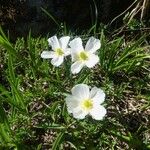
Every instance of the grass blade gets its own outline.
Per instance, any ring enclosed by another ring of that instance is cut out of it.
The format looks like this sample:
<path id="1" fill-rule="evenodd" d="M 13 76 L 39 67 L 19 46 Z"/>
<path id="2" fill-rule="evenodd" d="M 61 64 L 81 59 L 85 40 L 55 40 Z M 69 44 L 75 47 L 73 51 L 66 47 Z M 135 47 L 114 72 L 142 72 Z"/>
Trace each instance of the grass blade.
<path id="1" fill-rule="evenodd" d="M 0 123 L 4 124 L 5 126 L 6 128 L 7 126 L 7 130 L 10 130 L 10 127 L 8 121 L 7 116 L 1 102 L 0 100 Z"/>
<path id="2" fill-rule="evenodd" d="M 63 138 L 64 134 L 64 132 L 60 132 L 57 137 L 54 143 L 53 142 L 52 150 L 57 150 L 58 147 L 60 143 L 62 138 Z"/>
<path id="3" fill-rule="evenodd" d="M 9 41 L 5 34 L 4 33 L 1 27 L 0 28 L 0 35 L 1 33 L 0 38 L 0 45 L 1 45 L 10 53 L 12 53 L 10 54 L 14 56 L 12 57 L 16 57 L 16 52 L 12 45 Z"/>
<path id="4" fill-rule="evenodd" d="M 60 25 L 56 20 L 48 11 L 43 8 L 41 8 L 44 13 L 48 16 L 49 16 L 50 20 L 51 18 L 57 26 L 60 27 Z"/>

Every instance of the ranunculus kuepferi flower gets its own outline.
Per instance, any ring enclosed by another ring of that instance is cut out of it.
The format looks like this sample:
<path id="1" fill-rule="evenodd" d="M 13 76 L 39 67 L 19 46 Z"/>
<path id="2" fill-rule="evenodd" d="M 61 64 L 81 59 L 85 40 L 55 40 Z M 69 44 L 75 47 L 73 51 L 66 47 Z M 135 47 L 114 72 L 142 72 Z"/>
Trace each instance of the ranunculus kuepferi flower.
<path id="1" fill-rule="evenodd" d="M 71 91 L 72 93 L 72 94 L 67 96 L 65 100 L 66 101 L 67 109 L 69 113 L 73 114 L 73 117 L 77 119 L 84 119 L 86 115 L 88 115 L 92 116 L 93 119 L 98 120 L 102 120 L 106 113 L 106 109 L 101 105 L 104 101 L 105 99 L 105 95 L 104 91 L 99 88 L 95 87 L 94 87 L 90 90 L 89 86 L 85 84 L 78 84 L 73 87 Z"/>
<path id="2" fill-rule="evenodd" d="M 68 36 L 61 37 L 59 40 L 56 36 L 54 36 L 48 39 L 49 46 L 50 45 L 52 47 L 52 51 L 44 51 L 41 53 L 41 57 L 45 59 L 47 59 L 52 58 L 51 62 L 54 66 L 58 66 L 62 64 L 64 60 L 64 57 L 70 54 L 70 49 L 68 48 L 68 44 L 70 37 Z"/>
<path id="3" fill-rule="evenodd" d="M 71 67 L 71 71 L 74 75 L 75 74 L 79 73 L 81 69 L 85 66 L 89 67 L 87 68 L 91 68 L 93 67 L 99 62 L 99 58 L 98 55 L 95 54 L 98 49 L 100 49 L 101 44 L 99 39 L 97 39 L 93 37 L 89 38 L 89 39 L 86 44 L 85 48 L 83 47 L 81 38 L 78 37 L 78 38 L 73 39 L 69 44 L 70 48 L 71 46 L 71 51 L 72 61 L 74 62 Z"/>

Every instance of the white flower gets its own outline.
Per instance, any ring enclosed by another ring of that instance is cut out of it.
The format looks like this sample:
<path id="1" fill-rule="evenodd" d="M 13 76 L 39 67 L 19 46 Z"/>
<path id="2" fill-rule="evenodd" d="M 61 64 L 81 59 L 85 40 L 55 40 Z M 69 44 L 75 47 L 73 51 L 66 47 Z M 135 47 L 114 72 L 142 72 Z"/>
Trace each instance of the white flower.
<path id="1" fill-rule="evenodd" d="M 48 39 L 49 44 L 52 48 L 53 51 L 44 51 L 41 53 L 41 57 L 47 59 L 52 58 L 51 62 L 54 66 L 58 66 L 62 64 L 64 60 L 64 57 L 70 54 L 70 50 L 67 46 L 70 38 L 71 37 L 67 36 L 62 37 L 58 40 L 56 36 L 54 36 Z"/>
<path id="2" fill-rule="evenodd" d="M 106 109 L 101 105 L 100 104 L 104 102 L 105 97 L 105 93 L 100 89 L 96 87 L 93 87 L 90 92 L 90 90 L 89 87 L 85 84 L 79 84 L 75 86 L 71 89 L 72 95 L 68 95 L 65 100 L 67 105 L 67 109 L 69 113 L 72 113 L 74 118 L 78 119 L 82 119 L 85 118 L 86 115 L 91 115 L 93 119 L 98 120 L 102 120 L 106 113 Z"/>
<path id="3" fill-rule="evenodd" d="M 95 52 L 99 49 L 101 45 L 100 40 L 93 37 L 91 37 L 87 42 L 85 48 L 85 50 L 83 47 L 81 38 L 76 38 L 72 40 L 69 44 L 70 48 L 71 46 L 71 51 L 72 61 L 74 62 L 71 67 L 71 72 L 74 74 L 79 73 L 81 69 L 85 66 L 88 66 L 86 67 L 91 68 L 95 66 L 99 61 L 99 58 L 96 54 L 95 56 Z"/>

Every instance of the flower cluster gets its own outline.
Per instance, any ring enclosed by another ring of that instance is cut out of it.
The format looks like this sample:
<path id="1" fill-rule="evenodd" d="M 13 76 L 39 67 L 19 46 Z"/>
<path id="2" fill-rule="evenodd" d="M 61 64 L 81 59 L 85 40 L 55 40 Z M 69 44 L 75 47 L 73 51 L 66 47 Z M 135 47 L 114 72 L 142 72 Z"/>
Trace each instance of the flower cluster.
<path id="1" fill-rule="evenodd" d="M 97 54 L 96 56 L 96 52 L 101 46 L 100 40 L 93 37 L 89 38 L 84 49 L 82 41 L 80 37 L 76 38 L 69 42 L 70 38 L 69 36 L 64 36 L 59 39 L 55 36 L 54 36 L 48 39 L 48 44 L 52 47 L 52 51 L 44 51 L 41 53 L 41 57 L 47 59 L 51 58 L 51 63 L 56 67 L 60 66 L 63 62 L 66 56 L 71 55 L 72 63 L 71 67 L 71 71 L 74 75 L 75 74 L 79 73 L 84 66 L 91 68 L 95 66 L 99 61 L 99 58 Z M 77 84 L 72 88 L 71 92 L 72 94 L 67 96 L 65 100 L 66 101 L 67 109 L 69 113 L 73 114 L 73 117 L 77 119 L 83 119 L 88 115 L 92 116 L 93 119 L 98 120 L 102 120 L 106 113 L 106 109 L 101 105 L 104 101 L 105 99 L 105 95 L 104 91 L 99 88 L 95 87 L 91 88 L 88 85 L 84 84 Z"/>
<path id="2" fill-rule="evenodd" d="M 73 64 L 71 66 L 71 71 L 74 75 L 75 74 L 79 73 L 84 66 L 88 66 L 86 67 L 91 68 L 93 67 L 99 62 L 99 58 L 96 54 L 96 52 L 99 48 L 100 50 L 101 43 L 100 45 L 100 40 L 93 37 L 89 38 L 84 49 L 81 38 L 76 38 L 69 42 L 70 37 L 68 36 L 61 37 L 59 40 L 56 36 L 54 36 L 50 38 L 48 40 L 49 45 L 52 47 L 52 51 L 43 51 L 41 55 L 41 57 L 47 59 L 51 58 L 51 62 L 54 66 L 58 67 L 59 66 L 63 63 L 65 57 L 69 55 L 71 55 L 72 60 Z M 69 49 L 68 47 L 69 45 Z"/>

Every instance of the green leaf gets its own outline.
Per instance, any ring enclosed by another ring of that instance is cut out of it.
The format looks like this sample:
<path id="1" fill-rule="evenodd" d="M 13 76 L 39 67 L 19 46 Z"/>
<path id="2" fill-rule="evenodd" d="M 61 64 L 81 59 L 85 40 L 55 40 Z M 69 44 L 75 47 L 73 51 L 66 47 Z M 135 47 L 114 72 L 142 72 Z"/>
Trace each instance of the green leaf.
<path id="1" fill-rule="evenodd" d="M 64 135 L 64 132 L 60 132 L 57 136 L 57 137 L 55 141 L 52 146 L 52 150 L 57 150 L 57 149 L 59 146 Z"/>
<path id="2" fill-rule="evenodd" d="M 55 123 L 51 124 L 42 124 L 34 127 L 37 128 L 49 129 L 62 130 L 67 129 L 65 127 L 59 124 L 53 124 Z"/>
<path id="3" fill-rule="evenodd" d="M 9 41 L 5 34 L 4 33 L 1 27 L 0 28 L 0 35 L 1 33 L 0 38 L 0 45 L 1 45 L 12 55 L 14 56 L 12 57 L 16 57 L 16 52 L 12 45 Z"/>
<path id="4" fill-rule="evenodd" d="M 12 106 L 16 108 L 21 111 L 23 111 L 23 110 L 20 105 L 19 105 L 14 101 L 13 100 L 13 96 L 12 98 L 11 92 L 7 91 L 1 84 L 0 86 L 0 90 L 1 92 L 0 97 L 2 102 L 5 101 Z"/>
<path id="5" fill-rule="evenodd" d="M 0 136 L 3 143 L 6 144 L 11 143 L 11 139 L 7 131 L 6 130 L 5 125 L 1 123 L 0 124 Z"/>
<path id="6" fill-rule="evenodd" d="M 4 109 L 2 105 L 2 102 L 0 100 L 0 123 L 6 125 L 4 126 L 8 129 L 6 130 L 10 130 L 10 127 L 8 121 L 7 116 Z"/>
<path id="7" fill-rule="evenodd" d="M 44 13 L 48 16 L 49 16 L 50 20 L 51 18 L 57 26 L 60 27 L 60 23 L 58 23 L 54 17 L 46 10 L 43 8 L 41 8 Z"/>

